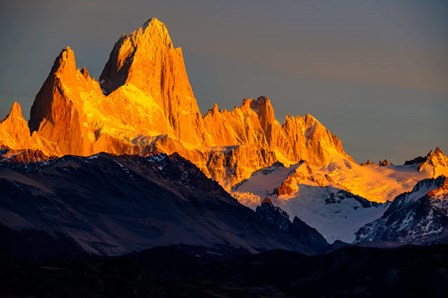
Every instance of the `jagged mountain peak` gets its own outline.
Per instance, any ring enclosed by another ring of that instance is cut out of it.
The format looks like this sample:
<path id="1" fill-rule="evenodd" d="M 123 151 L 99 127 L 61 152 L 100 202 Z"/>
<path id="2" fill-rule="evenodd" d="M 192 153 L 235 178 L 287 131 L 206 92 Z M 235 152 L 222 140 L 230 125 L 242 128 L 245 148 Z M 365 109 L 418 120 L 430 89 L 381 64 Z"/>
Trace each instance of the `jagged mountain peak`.
<path id="1" fill-rule="evenodd" d="M 250 100 L 250 108 L 255 112 L 258 114 L 259 118 L 263 119 L 264 122 L 269 123 L 276 121 L 275 115 L 274 113 L 274 109 L 272 106 L 270 99 L 264 96 L 260 96 L 255 100 Z"/>
<path id="2" fill-rule="evenodd" d="M 202 117 L 188 78 L 181 50 L 174 47 L 165 25 L 156 18 L 152 18 L 129 35 L 125 34 L 120 37 L 113 49 L 98 82 L 91 78 L 86 68 L 77 69 L 74 51 L 69 47 L 63 49 L 55 60 L 51 72 L 37 95 L 32 107 L 29 127 L 40 136 L 38 144 L 45 143 L 45 153 L 55 155 L 65 154 L 88 155 L 103 151 L 118 154 L 142 154 L 156 150 L 170 154 L 176 152 L 192 161 L 208 175 L 225 185 L 233 185 L 248 177 L 256 170 L 280 162 L 286 165 L 294 164 L 301 160 L 306 160 L 313 165 L 324 166 L 332 160 L 350 158 L 345 152 L 339 139 L 331 133 L 312 116 L 287 117 L 283 126 L 276 120 L 273 106 L 267 97 L 261 96 L 256 99 L 245 99 L 241 106 L 230 111 L 222 110 L 216 105 Z M 42 149 L 37 145 L 32 149 Z"/>
<path id="3" fill-rule="evenodd" d="M 440 154 L 444 154 L 441 149 L 437 146 L 436 147 L 434 153 L 440 155 Z"/>
<path id="4" fill-rule="evenodd" d="M 411 192 L 406 192 L 396 197 L 384 214 L 383 216 L 365 225 L 356 232 L 357 242 L 387 241 L 394 245 L 413 244 L 429 244 L 448 239 L 448 233 L 445 232 L 448 225 L 448 205 L 446 199 L 448 196 L 448 188 L 446 176 L 440 176 L 435 179 L 425 179 L 417 183 Z"/>
<path id="5" fill-rule="evenodd" d="M 174 47 L 165 24 L 153 18 L 143 26 L 128 35 L 123 35 L 115 45 L 100 77 L 100 84 L 105 93 L 110 94 L 120 88 L 135 88 L 143 94 L 151 98 L 163 112 L 176 137 L 186 143 L 193 144 L 202 144 L 205 136 L 201 114 L 188 78 L 181 49 Z M 137 97 L 133 93 L 131 97 Z"/>
<path id="6" fill-rule="evenodd" d="M 55 98 L 63 98 L 68 97 L 69 89 L 65 88 L 65 86 L 72 85 L 78 88 L 77 75 L 78 71 L 76 65 L 75 52 L 68 46 L 63 49 L 55 60 L 51 70 L 46 80 L 36 96 L 35 100 L 31 108 L 30 114 L 29 127 L 32 132 L 38 130 L 45 119 L 53 123 L 55 123 L 55 113 L 58 109 L 60 113 L 65 114 L 66 111 L 62 110 L 62 106 L 58 103 L 56 108 L 54 104 Z"/>
<path id="7" fill-rule="evenodd" d="M 6 117 L 1 121 L 2 123 L 5 121 L 14 119 L 18 118 L 22 118 L 23 119 L 22 109 L 20 104 L 16 101 L 14 101 L 11 107 L 10 111 Z"/>
<path id="8" fill-rule="evenodd" d="M 263 205 L 274 206 L 272 201 L 269 197 L 265 197 L 261 203 L 261 205 Z"/>
<path id="9" fill-rule="evenodd" d="M 142 29 L 144 29 L 149 26 L 152 25 L 161 25 L 165 27 L 165 26 L 159 19 L 155 17 L 153 17 L 149 18 L 142 26 Z"/>
<path id="10" fill-rule="evenodd" d="M 30 133 L 28 128 L 27 123 L 22 113 L 22 108 L 18 102 L 14 101 L 8 114 L 4 119 L 0 121 L 0 128 L 4 134 L 8 134 L 12 138 L 16 138 L 18 142 L 25 140 L 29 137 Z"/>
<path id="11" fill-rule="evenodd" d="M 144 23 L 142 27 L 140 27 L 143 33 L 148 35 L 150 36 L 145 36 L 146 39 L 150 39 L 154 38 L 154 35 L 160 35 L 163 39 L 165 41 L 165 45 L 169 47 L 173 47 L 172 41 L 169 35 L 168 29 L 167 28 L 163 22 L 162 22 L 158 19 L 154 17 L 153 17 Z"/>
<path id="12" fill-rule="evenodd" d="M 30 114 L 29 127 L 32 132 L 38 132 L 41 137 L 40 143 L 53 143 L 50 147 L 57 149 L 52 152 L 46 152 L 52 154 L 69 154 L 86 155 L 92 152 L 91 137 L 88 137 L 89 130 L 87 118 L 84 108 L 90 104 L 86 97 L 92 97 L 96 101 L 100 101 L 102 93 L 98 83 L 89 76 L 85 68 L 81 71 L 77 69 L 75 55 L 74 51 L 68 46 L 63 49 L 55 60 L 50 73 L 39 91 L 31 108 Z"/>
<path id="13" fill-rule="evenodd" d="M 151 89 L 156 86 L 151 86 L 153 82 L 157 82 L 156 78 L 161 75 L 160 72 L 163 72 L 165 66 L 162 62 L 171 62 L 173 65 L 173 59 L 182 57 L 180 49 L 175 50 L 167 29 L 164 24 L 155 18 L 151 18 L 141 27 L 129 34 L 123 34 L 116 43 L 105 66 L 100 76 L 100 81 L 103 88 L 108 94 L 126 83 L 131 83 L 146 91 L 156 91 Z M 170 66 L 167 63 L 166 67 Z"/>
<path id="14" fill-rule="evenodd" d="M 305 116 L 305 118 L 304 118 L 306 122 L 316 122 L 320 123 L 314 116 L 309 113 L 308 112 Z"/>
<path id="15" fill-rule="evenodd" d="M 75 54 L 73 50 L 72 50 L 70 46 L 66 46 L 60 53 L 57 58 L 56 58 L 51 71 L 50 74 L 60 74 L 66 72 L 72 74 L 76 72 L 76 63 Z"/>
<path id="16" fill-rule="evenodd" d="M 437 147 L 433 150 L 435 151 L 431 150 L 430 150 L 426 157 L 428 158 L 436 156 L 439 157 L 446 157 L 446 156 L 438 146 L 435 146 Z"/>
<path id="17" fill-rule="evenodd" d="M 14 101 L 12 105 L 11 109 L 9 113 L 4 119 L 0 121 L 0 139 L 2 143 L 1 145 L 12 148 L 22 148 L 30 146 L 30 132 L 26 121 L 23 116 L 22 112 L 22 108 L 18 102 Z"/>
<path id="18" fill-rule="evenodd" d="M 419 172 L 426 172 L 430 174 L 435 178 L 442 175 L 448 176 L 448 158 L 442 151 L 439 147 L 436 147 L 434 151 L 430 150 L 426 157 L 420 160 L 421 162 L 418 168 Z"/>

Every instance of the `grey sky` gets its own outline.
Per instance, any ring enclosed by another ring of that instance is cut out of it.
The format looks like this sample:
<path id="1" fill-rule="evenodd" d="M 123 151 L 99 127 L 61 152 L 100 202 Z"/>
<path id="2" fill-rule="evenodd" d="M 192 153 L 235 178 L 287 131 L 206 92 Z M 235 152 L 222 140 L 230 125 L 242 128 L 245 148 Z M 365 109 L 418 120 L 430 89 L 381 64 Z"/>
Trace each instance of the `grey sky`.
<path id="1" fill-rule="evenodd" d="M 0 1 L 0 117 L 6 115 L 14 99 L 21 103 L 26 117 L 35 95 L 48 74 L 54 60 L 63 47 L 70 45 L 75 51 L 78 67 L 86 66 L 91 74 L 98 77 L 115 42 L 123 32 L 129 33 L 141 25 L 149 18 L 155 16 L 167 25 L 175 45 L 183 48 L 190 80 L 203 113 L 216 101 L 220 107 L 230 109 L 240 104 L 243 98 L 265 95 L 271 98 L 280 123 L 286 114 L 312 114 L 342 139 L 346 151 L 358 161 L 388 159 L 398 163 L 424 153 L 438 145 L 448 154 L 448 2 L 441 0 L 384 0 L 370 1 L 364 0 L 254 1 L 212 0 L 194 1 L 117 1 L 113 0 L 87 1 Z"/>

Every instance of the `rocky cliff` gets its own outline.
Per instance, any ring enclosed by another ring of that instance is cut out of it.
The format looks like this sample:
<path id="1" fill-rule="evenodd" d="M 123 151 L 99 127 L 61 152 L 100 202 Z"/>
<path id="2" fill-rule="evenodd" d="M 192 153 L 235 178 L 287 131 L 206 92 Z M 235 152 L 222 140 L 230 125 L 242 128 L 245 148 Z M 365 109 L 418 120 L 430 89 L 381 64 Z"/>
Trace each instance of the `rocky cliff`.
<path id="1" fill-rule="evenodd" d="M 386 242 L 390 245 L 446 243 L 448 240 L 448 234 L 447 230 L 448 224 L 448 181 L 445 176 L 440 176 L 436 179 L 425 179 L 416 184 L 411 192 L 404 193 L 396 198 L 391 204 L 382 217 L 365 225 L 359 229 L 356 234 L 357 241 L 365 243 L 369 246 L 371 242 Z"/>
<path id="2" fill-rule="evenodd" d="M 49 75 L 37 95 L 32 108 L 28 127 L 20 112 L 19 104 L 14 104 L 11 114 L 3 121 L 0 130 L 0 144 L 15 149 L 30 148 L 39 149 L 46 154 L 59 156 L 69 154 L 85 156 L 102 151 L 117 154 L 144 154 L 151 151 L 170 153 L 177 152 L 194 163 L 208 176 L 229 187 L 248 177 L 256 170 L 273 164 L 278 161 L 288 165 L 304 160 L 315 166 L 323 166 L 334 160 L 351 159 L 345 152 L 339 139 L 331 133 L 311 115 L 301 116 L 287 116 L 282 125 L 277 121 L 270 100 L 265 97 L 254 99 L 245 99 L 240 107 L 236 107 L 231 111 L 219 109 L 217 104 L 203 116 L 200 112 L 187 75 L 181 49 L 175 47 L 164 24 L 153 18 L 129 35 L 122 35 L 113 49 L 98 82 L 90 76 L 86 68 L 78 69 L 73 50 L 69 47 L 65 48 L 56 59 Z"/>

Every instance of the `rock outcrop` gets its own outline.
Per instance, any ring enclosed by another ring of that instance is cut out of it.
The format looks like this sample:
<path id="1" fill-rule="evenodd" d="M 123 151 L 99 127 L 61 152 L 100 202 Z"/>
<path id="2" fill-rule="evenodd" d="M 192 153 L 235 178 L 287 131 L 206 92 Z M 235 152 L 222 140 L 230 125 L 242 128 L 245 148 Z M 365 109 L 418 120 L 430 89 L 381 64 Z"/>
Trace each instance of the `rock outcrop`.
<path id="1" fill-rule="evenodd" d="M 319 250 L 329 245 L 323 236 L 315 229 L 311 227 L 297 217 L 294 217 L 293 221 L 291 222 L 288 214 L 281 208 L 274 206 L 273 202 L 267 197 L 262 201 L 261 205 L 256 208 L 256 212 L 265 222 L 281 231 L 285 231 L 301 242 L 312 248 Z"/>
<path id="2" fill-rule="evenodd" d="M 89 128 L 87 125 L 87 116 L 83 109 L 84 103 L 83 92 L 97 92 L 97 94 L 101 94 L 97 83 L 89 77 L 85 77 L 76 67 L 75 57 L 73 52 L 69 46 L 60 53 L 53 66 L 50 73 L 36 97 L 31 109 L 29 124 L 31 131 L 38 131 L 39 135 L 48 140 L 57 144 L 59 150 L 63 154 L 88 155 L 93 151 L 93 147 L 92 143 L 89 139 Z"/>
<path id="3" fill-rule="evenodd" d="M 426 172 L 434 177 L 437 177 L 443 175 L 448 177 L 448 157 L 443 153 L 438 146 L 434 151 L 430 151 L 419 165 L 418 171 L 422 172 Z"/>
<path id="4" fill-rule="evenodd" d="M 274 226 L 278 229 L 284 231 L 288 231 L 291 223 L 289 216 L 285 211 L 278 207 L 274 206 L 271 200 L 267 196 L 262 202 L 256 209 L 256 213 L 266 222 Z"/>
<path id="5" fill-rule="evenodd" d="M 60 151 L 56 144 L 44 138 L 41 138 L 37 132 L 35 132 L 30 136 L 30 130 L 26 121 L 23 116 L 21 107 L 19 103 L 14 102 L 9 113 L 0 123 L 0 146 L 9 149 L 24 149 L 39 150 L 45 155 L 49 156 L 54 155 L 60 155 Z"/>
<path id="6" fill-rule="evenodd" d="M 27 123 L 23 116 L 21 107 L 16 101 L 12 105 L 10 112 L 0 123 L 0 139 L 4 145 L 14 148 L 27 148 L 31 146 L 30 133 Z"/>
<path id="7" fill-rule="evenodd" d="M 189 81 L 185 66 L 181 48 L 175 48 L 165 25 L 155 18 L 149 20 L 140 28 L 129 35 L 124 34 L 115 45 L 108 61 L 100 77 L 101 86 L 107 94 L 126 85 L 132 85 L 145 94 L 150 95 L 158 106 L 162 109 L 163 113 L 176 137 L 185 142 L 195 145 L 202 145 L 204 133 L 202 118 Z"/>
<path id="8" fill-rule="evenodd" d="M 392 245 L 415 244 L 433 244 L 448 241 L 448 181 L 445 176 L 440 176 L 436 179 L 425 179 L 416 184 L 412 191 L 404 193 L 396 198 L 391 204 L 382 217 L 360 228 L 356 235 L 357 242 L 388 242 Z"/>

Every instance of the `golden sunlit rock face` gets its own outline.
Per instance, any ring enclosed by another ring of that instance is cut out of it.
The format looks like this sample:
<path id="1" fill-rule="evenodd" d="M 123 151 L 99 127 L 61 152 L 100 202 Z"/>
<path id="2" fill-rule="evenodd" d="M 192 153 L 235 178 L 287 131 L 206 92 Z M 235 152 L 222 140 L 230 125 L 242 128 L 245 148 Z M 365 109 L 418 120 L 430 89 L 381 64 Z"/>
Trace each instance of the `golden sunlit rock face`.
<path id="1" fill-rule="evenodd" d="M 1 139 L 3 144 L 13 148 L 26 148 L 31 147 L 31 143 L 30 132 L 28 125 L 22 114 L 22 110 L 20 105 L 16 102 L 14 102 L 11 109 L 10 113 L 6 117 L 0 124 L 0 141 Z"/>
<path id="2" fill-rule="evenodd" d="M 116 44 L 100 77 L 101 84 L 107 94 L 124 86 L 132 86 L 144 94 L 151 96 L 154 104 L 160 109 L 169 125 L 165 127 L 166 123 L 162 122 L 159 128 L 157 124 L 160 119 L 155 119 L 154 123 L 138 123 L 144 126 L 151 127 L 163 134 L 169 133 L 185 142 L 195 145 L 204 143 L 204 129 L 201 115 L 194 96 L 185 68 L 182 52 L 180 48 L 174 47 L 165 25 L 156 19 L 151 19 L 140 28 L 128 36 L 124 34 Z"/>
<path id="3" fill-rule="evenodd" d="M 218 181 L 228 189 L 252 174 L 256 170 L 269 166 L 278 161 L 288 166 L 305 160 L 307 166 L 301 167 L 282 185 L 280 192 L 287 194 L 296 190 L 298 181 L 310 179 L 309 167 L 326 171 L 319 181 L 313 178 L 318 185 L 326 185 L 335 181 L 344 187 L 366 197 L 381 201 L 381 189 L 372 197 L 371 184 L 362 184 L 362 173 L 352 182 L 335 174 L 341 164 L 360 168 L 344 150 L 341 141 L 312 116 L 287 116 L 282 125 L 277 121 L 271 101 L 265 97 L 244 100 L 241 106 L 230 111 L 219 109 L 217 103 L 203 116 L 200 112 L 186 72 L 181 48 L 175 48 L 164 24 L 154 18 L 129 35 L 123 35 L 115 45 L 98 82 L 90 76 L 86 68 L 78 69 L 73 51 L 67 46 L 57 58 L 32 107 L 28 126 L 22 115 L 20 106 L 14 102 L 11 112 L 0 124 L 0 140 L 2 145 L 15 149 L 38 149 L 48 156 L 57 156 L 69 154 L 86 156 L 103 151 L 116 154 L 144 154 L 155 151 L 169 153 L 177 152 L 194 163 L 208 176 Z M 420 170 L 430 176 L 429 171 L 434 170 L 434 164 L 446 164 L 446 157 L 435 156 Z M 372 173 L 373 180 L 379 178 Z M 401 184 L 394 180 L 389 183 Z"/>

